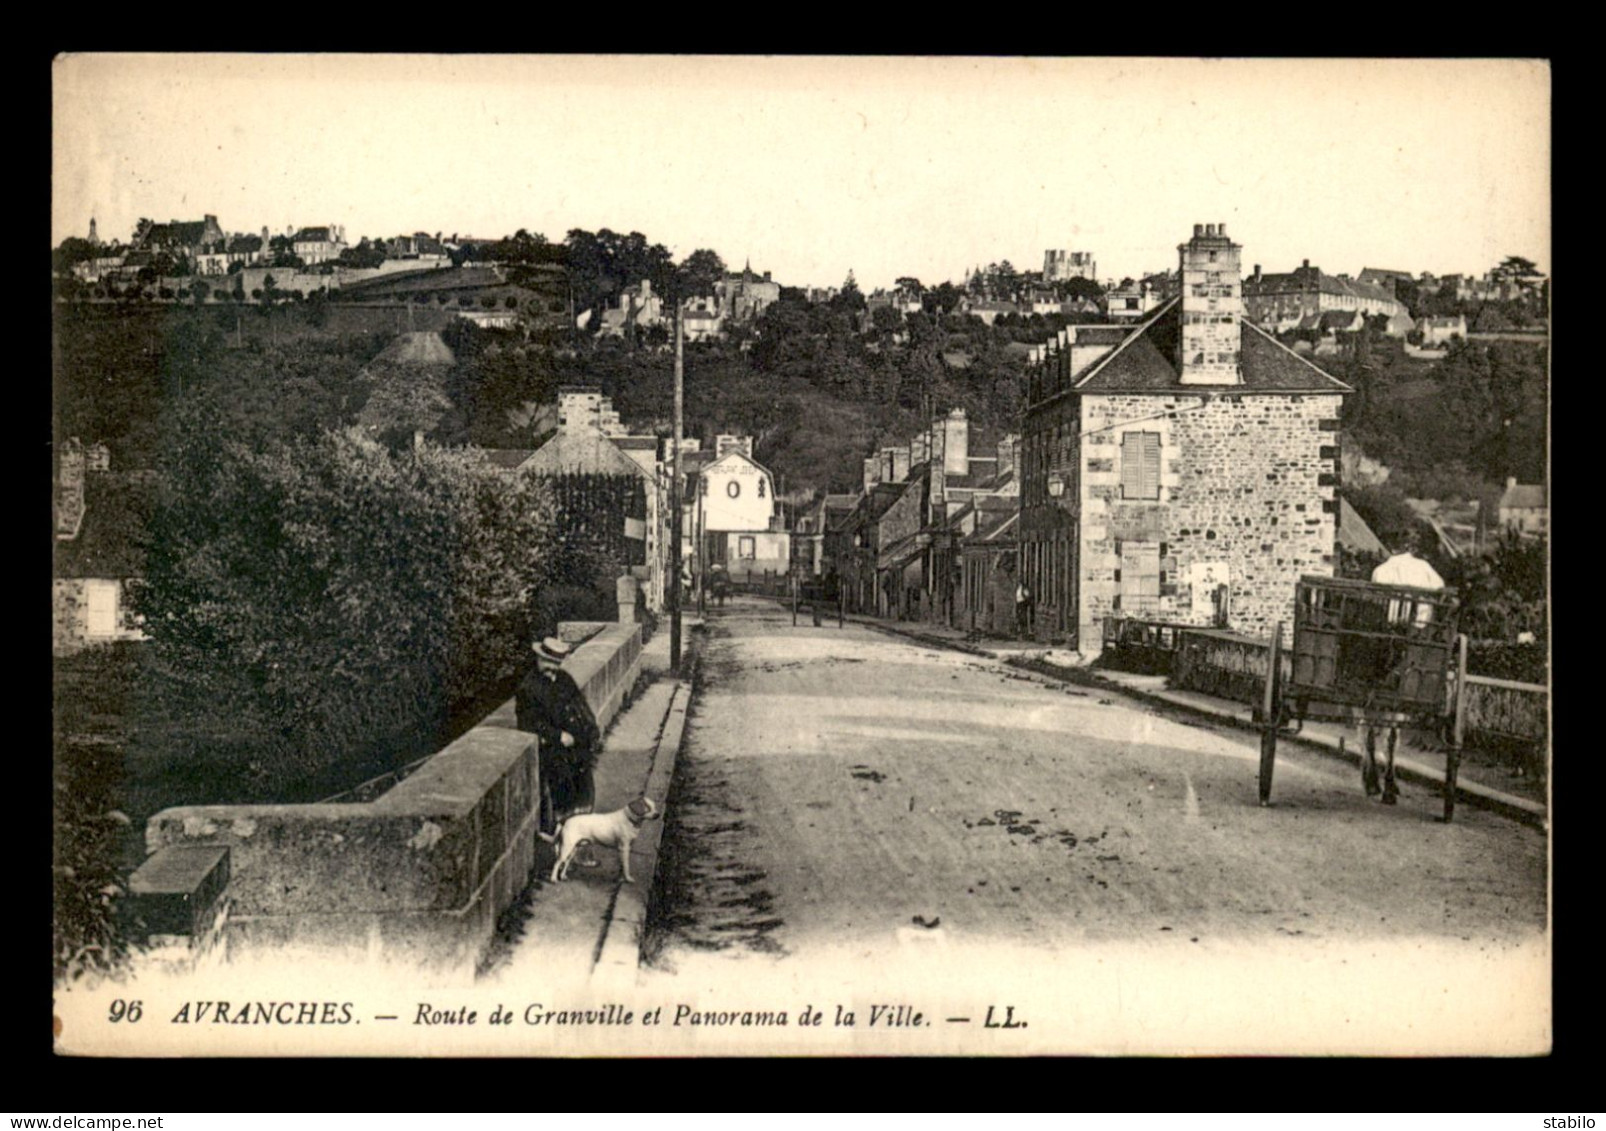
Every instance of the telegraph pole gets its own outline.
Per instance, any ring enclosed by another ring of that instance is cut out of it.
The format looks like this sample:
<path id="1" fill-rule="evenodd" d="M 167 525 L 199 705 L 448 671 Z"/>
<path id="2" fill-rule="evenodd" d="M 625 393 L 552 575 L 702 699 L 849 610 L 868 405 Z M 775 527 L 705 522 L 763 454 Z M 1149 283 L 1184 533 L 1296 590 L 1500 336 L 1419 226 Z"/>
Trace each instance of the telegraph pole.
<path id="1" fill-rule="evenodd" d="M 672 669 L 679 673 L 682 647 L 681 601 L 682 540 L 682 489 L 681 454 L 683 430 L 683 346 L 682 301 L 677 293 L 675 315 L 674 390 L 673 397 L 671 512 L 670 658 Z"/>

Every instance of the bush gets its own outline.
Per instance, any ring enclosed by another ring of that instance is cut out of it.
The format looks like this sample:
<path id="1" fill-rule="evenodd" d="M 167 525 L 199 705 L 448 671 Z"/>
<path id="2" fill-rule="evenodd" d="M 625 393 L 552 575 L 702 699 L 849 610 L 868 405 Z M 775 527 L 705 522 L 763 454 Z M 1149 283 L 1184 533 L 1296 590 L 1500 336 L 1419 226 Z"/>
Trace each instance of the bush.
<path id="1" fill-rule="evenodd" d="M 556 506 L 542 480 L 509 480 L 472 454 L 429 447 L 393 453 L 353 431 L 250 447 L 202 432 L 167 449 L 167 481 L 152 522 L 145 583 L 137 596 L 155 654 L 220 713 L 262 735 L 263 748 L 248 757 L 248 773 L 260 782 L 286 781 L 325 774 L 402 720 L 421 732 L 435 732 L 462 702 L 509 677 L 524 661 L 542 591 L 594 579 L 596 562 L 554 536 Z"/>
<path id="2" fill-rule="evenodd" d="M 129 708 L 129 665 L 126 645 L 93 650 L 57 662 L 53 780 L 55 832 L 53 859 L 54 912 L 53 921 L 54 974 L 58 981 L 116 970 L 125 954 L 117 924 L 118 901 L 123 892 L 121 841 L 130 821 L 119 805 L 123 775 L 121 733 L 109 733 L 105 721 L 120 719 Z"/>

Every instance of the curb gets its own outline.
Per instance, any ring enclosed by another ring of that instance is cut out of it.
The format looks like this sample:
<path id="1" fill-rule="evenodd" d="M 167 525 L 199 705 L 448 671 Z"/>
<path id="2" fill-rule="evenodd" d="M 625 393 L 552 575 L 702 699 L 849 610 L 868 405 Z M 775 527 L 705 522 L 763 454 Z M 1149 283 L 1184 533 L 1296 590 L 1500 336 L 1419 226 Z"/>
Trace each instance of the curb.
<path id="1" fill-rule="evenodd" d="M 1044 672 L 1042 664 L 1027 664 L 966 643 L 887 626 L 861 618 L 855 623 L 924 644 L 982 656 L 1043 677 L 1086 686 L 1093 686 L 1136 700 L 1192 714 L 1258 733 L 1260 728 L 1240 715 L 1238 710 L 1213 709 L 1191 702 L 1174 700 L 1162 692 L 1140 690 L 1088 671 Z M 1457 802 L 1488 810 L 1548 833 L 1549 826 L 1547 806 L 1473 782 L 1458 780 L 1456 788 Z M 1279 732 L 1280 739 L 1360 766 L 1361 749 L 1342 748 L 1333 740 Z M 1395 762 L 1396 777 L 1414 784 L 1434 787 L 1442 792 L 1444 773 L 1397 756 Z"/>
<path id="2" fill-rule="evenodd" d="M 627 885 L 620 879 L 604 923 L 603 933 L 591 975 L 593 981 L 612 986 L 633 986 L 637 976 L 650 896 L 654 886 L 664 823 L 662 819 L 647 822 L 631 847 L 630 859 L 635 881 Z M 688 680 L 677 680 L 644 783 L 644 793 L 655 799 L 665 799 L 683 738 L 692 688 Z"/>

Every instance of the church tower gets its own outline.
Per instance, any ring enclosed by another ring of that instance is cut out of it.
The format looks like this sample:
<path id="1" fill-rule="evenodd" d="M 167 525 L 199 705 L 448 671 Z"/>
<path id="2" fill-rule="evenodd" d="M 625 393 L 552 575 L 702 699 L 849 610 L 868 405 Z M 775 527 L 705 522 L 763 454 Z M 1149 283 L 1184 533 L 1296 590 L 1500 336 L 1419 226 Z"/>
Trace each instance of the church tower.
<path id="1" fill-rule="evenodd" d="M 88 243 L 98 247 L 100 242 L 98 237 L 96 220 L 92 217 L 90 221 L 88 235 Z"/>
<path id="2" fill-rule="evenodd" d="M 1179 247 L 1181 292 L 1180 383 L 1187 385 L 1240 385 L 1240 322 L 1243 312 L 1240 265 L 1241 246 L 1227 239 L 1225 224 L 1195 224 L 1193 238 Z"/>

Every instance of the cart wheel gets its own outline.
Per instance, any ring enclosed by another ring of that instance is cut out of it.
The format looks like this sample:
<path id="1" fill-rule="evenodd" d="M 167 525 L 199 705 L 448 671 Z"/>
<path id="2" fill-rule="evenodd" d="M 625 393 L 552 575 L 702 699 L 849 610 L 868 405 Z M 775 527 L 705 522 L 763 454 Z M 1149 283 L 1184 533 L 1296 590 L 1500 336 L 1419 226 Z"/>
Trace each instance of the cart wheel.
<path id="1" fill-rule="evenodd" d="M 1259 767 L 1259 802 L 1262 807 L 1269 806 L 1271 793 L 1276 749 L 1276 732 L 1275 725 L 1270 725 L 1263 728 L 1262 732 Z"/>

